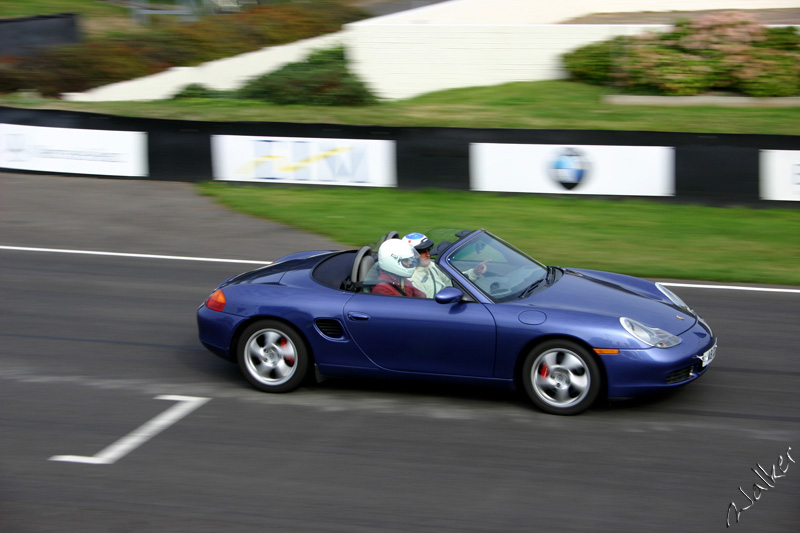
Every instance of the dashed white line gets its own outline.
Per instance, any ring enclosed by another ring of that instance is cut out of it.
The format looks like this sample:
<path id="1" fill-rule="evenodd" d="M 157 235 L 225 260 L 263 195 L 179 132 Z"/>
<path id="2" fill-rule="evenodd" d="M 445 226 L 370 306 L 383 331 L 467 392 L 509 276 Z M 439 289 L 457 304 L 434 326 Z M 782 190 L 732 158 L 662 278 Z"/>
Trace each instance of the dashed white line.
<path id="1" fill-rule="evenodd" d="M 694 284 L 686 283 L 661 282 L 662 285 L 674 287 L 695 288 L 706 289 L 729 290 L 760 292 L 785 293 L 800 294 L 800 289 L 777 288 L 761 287 L 726 285 Z"/>
<path id="2" fill-rule="evenodd" d="M 57 253 L 87 255 L 137 258 L 176 260 L 209 262 L 232 263 L 240 263 L 266 265 L 271 264 L 271 261 L 261 261 L 234 259 L 212 258 L 147 254 L 81 250 L 28 247 L 10 246 L 0 245 L 0 249 L 4 250 L 17 251 Z"/>

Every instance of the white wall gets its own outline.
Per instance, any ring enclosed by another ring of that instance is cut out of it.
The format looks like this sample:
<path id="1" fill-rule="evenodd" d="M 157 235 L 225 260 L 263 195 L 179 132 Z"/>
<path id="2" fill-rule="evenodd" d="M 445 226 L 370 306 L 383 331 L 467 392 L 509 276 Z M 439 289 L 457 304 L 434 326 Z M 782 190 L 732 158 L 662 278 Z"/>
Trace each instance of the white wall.
<path id="1" fill-rule="evenodd" d="M 429 92 L 460 87 L 495 85 L 515 81 L 532 81 L 565 78 L 567 73 L 562 69 L 561 54 L 589 43 L 607 39 L 617 35 L 633 35 L 648 30 L 665 29 L 669 26 L 637 25 L 499 25 L 493 26 L 471 25 L 439 25 L 422 27 L 411 25 L 392 26 L 389 32 L 385 26 L 363 26 L 347 35 L 349 67 L 376 94 L 385 99 L 403 99 Z"/>

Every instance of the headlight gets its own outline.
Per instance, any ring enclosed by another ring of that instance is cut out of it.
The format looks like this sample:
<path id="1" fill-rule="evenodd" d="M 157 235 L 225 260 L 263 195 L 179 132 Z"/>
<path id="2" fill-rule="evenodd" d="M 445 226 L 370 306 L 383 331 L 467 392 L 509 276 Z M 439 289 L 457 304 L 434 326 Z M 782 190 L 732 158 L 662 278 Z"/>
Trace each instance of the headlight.
<path id="1" fill-rule="evenodd" d="M 694 315 L 694 312 L 683 300 L 670 290 L 659 283 L 655 283 L 656 287 L 671 301 L 685 312 Z"/>
<path id="2" fill-rule="evenodd" d="M 644 343 L 657 348 L 668 348 L 682 343 L 680 338 L 670 333 L 660 329 L 647 326 L 635 320 L 625 317 L 621 317 L 620 322 L 624 329 L 634 337 Z"/>

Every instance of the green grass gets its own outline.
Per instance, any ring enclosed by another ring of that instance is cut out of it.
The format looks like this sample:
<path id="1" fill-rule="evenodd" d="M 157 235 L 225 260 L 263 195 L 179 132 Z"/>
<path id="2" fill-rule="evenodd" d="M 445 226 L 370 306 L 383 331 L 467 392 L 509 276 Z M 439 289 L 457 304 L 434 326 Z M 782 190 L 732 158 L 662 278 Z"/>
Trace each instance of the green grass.
<path id="1" fill-rule="evenodd" d="M 719 208 L 635 200 L 604 201 L 579 198 L 545 198 L 533 196 L 431 190 L 415 191 L 363 188 L 290 188 L 247 186 L 219 183 L 203 183 L 198 186 L 200 191 L 232 209 L 323 235 L 346 246 L 355 247 L 372 242 L 380 235 L 392 230 L 404 233 L 437 228 L 488 229 L 546 264 L 608 270 L 643 277 L 789 285 L 800 285 L 800 210 Z"/>
<path id="2" fill-rule="evenodd" d="M 411 99 L 361 107 L 279 106 L 261 102 L 231 99 L 203 99 L 183 101 L 81 103 L 16 96 L 0 96 L 0 105 L 38 109 L 59 109 L 141 117 L 205 121 L 257 121 L 427 127 L 617 130 L 800 135 L 800 108 L 748 108 L 619 106 L 603 104 L 601 99 L 610 89 L 567 81 L 514 82 L 498 86 L 457 89 L 427 94 Z"/>

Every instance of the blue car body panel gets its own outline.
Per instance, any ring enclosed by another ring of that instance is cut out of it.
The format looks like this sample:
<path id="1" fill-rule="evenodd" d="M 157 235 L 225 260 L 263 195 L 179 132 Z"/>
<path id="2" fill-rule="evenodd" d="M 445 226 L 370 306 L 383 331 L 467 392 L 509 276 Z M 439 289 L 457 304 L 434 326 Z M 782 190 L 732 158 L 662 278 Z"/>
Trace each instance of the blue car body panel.
<path id="1" fill-rule="evenodd" d="M 553 281 L 511 301 L 497 302 L 483 289 L 477 286 L 448 261 L 474 236 L 486 232 L 479 230 L 450 247 L 437 261 L 464 294 L 462 301 L 441 304 L 433 299 L 404 298 L 362 293 L 347 285 L 355 251 L 320 251 L 291 254 L 268 266 L 229 278 L 219 286 L 227 301 L 223 311 L 215 311 L 202 304 L 197 313 L 200 340 L 212 353 L 234 361 L 238 334 L 252 322 L 266 317 L 288 323 L 302 335 L 321 374 L 331 376 L 360 376 L 429 379 L 514 387 L 522 358 L 537 344 L 552 338 L 570 339 L 592 350 L 617 351 L 596 355 L 605 377 L 608 397 L 628 397 L 687 384 L 706 372 L 699 357 L 716 347 L 716 338 L 693 311 L 672 302 L 653 282 L 620 274 L 578 269 L 559 269 Z M 630 335 L 620 324 L 620 317 L 628 317 L 678 336 L 682 342 L 670 348 L 655 348 Z"/>
<path id="2" fill-rule="evenodd" d="M 464 303 L 452 305 L 442 305 L 430 299 L 382 297 L 370 294 L 355 294 L 346 304 L 344 309 L 345 323 L 350 336 L 359 348 L 371 362 L 380 368 L 393 371 L 492 378 L 494 373 L 496 341 L 496 326 L 492 315 L 483 304 Z"/>

